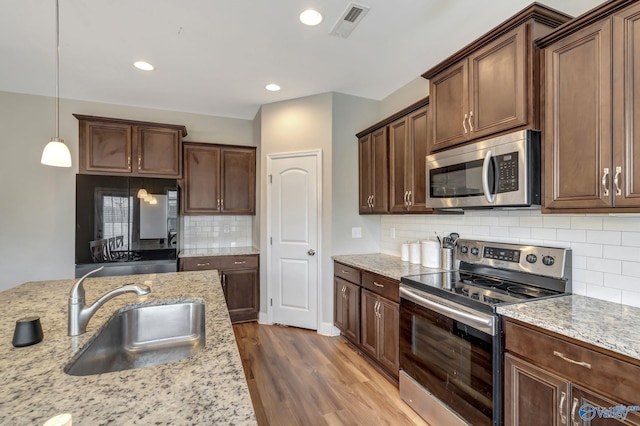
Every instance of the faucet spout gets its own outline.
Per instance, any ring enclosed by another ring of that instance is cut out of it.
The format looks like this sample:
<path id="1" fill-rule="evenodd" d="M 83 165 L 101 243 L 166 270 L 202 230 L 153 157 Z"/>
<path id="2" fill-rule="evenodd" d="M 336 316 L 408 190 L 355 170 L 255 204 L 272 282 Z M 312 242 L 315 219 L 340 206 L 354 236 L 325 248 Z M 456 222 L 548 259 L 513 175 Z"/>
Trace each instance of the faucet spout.
<path id="1" fill-rule="evenodd" d="M 107 293 L 100 297 L 90 306 L 85 306 L 85 293 L 83 285 L 83 280 L 90 275 L 101 270 L 103 266 L 88 273 L 75 283 L 70 292 L 68 305 L 69 309 L 68 326 L 68 336 L 76 336 L 85 333 L 89 321 L 98 309 L 105 303 L 116 296 L 127 293 L 136 293 L 139 297 L 151 293 L 150 287 L 143 285 L 126 284 Z"/>

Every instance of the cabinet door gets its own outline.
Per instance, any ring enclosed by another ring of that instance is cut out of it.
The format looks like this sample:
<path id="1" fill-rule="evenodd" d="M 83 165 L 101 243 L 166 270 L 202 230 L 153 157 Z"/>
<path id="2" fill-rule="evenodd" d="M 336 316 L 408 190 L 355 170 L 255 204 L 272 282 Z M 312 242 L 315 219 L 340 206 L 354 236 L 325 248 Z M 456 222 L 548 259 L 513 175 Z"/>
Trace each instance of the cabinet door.
<path id="1" fill-rule="evenodd" d="M 424 107 L 410 114 L 407 119 L 408 129 L 408 138 L 409 144 L 408 151 L 409 155 L 407 160 L 412 166 L 406 170 L 408 174 L 405 179 L 409 182 L 408 187 L 410 193 L 408 197 L 409 203 L 409 211 L 429 213 L 434 211 L 426 207 L 426 157 L 429 153 L 429 124 L 428 107 Z"/>
<path id="2" fill-rule="evenodd" d="M 361 299 L 361 347 L 368 355 L 375 359 L 377 358 L 378 338 L 378 327 L 377 308 L 378 296 L 368 290 L 363 289 Z"/>
<path id="3" fill-rule="evenodd" d="M 392 302 L 379 296 L 378 300 L 379 304 L 378 311 L 378 360 L 385 368 L 397 376 L 399 368 L 399 307 L 398 303 Z"/>
<path id="4" fill-rule="evenodd" d="M 359 202 L 359 212 L 362 214 L 371 212 L 371 198 L 373 194 L 372 187 L 373 187 L 373 183 L 371 179 L 373 166 L 372 161 L 372 149 L 371 134 L 361 137 L 358 142 L 359 150 Z"/>
<path id="5" fill-rule="evenodd" d="M 612 176 L 611 159 L 611 21 L 607 19 L 592 25 L 546 47 L 544 51 L 544 70 L 545 124 L 543 133 L 544 144 L 545 208 L 586 208 L 609 207 L 612 199 L 611 182 Z"/>
<path id="6" fill-rule="evenodd" d="M 450 67 L 432 78 L 430 82 L 430 101 L 433 118 L 432 124 L 433 139 L 431 151 L 442 149 L 464 142 L 469 139 L 469 129 L 467 121 L 469 111 L 468 88 L 468 63 L 466 59 Z"/>
<path id="7" fill-rule="evenodd" d="M 626 418 L 622 419 L 608 418 L 597 409 L 606 409 L 608 413 L 617 414 L 623 414 L 615 409 L 611 412 L 610 408 L 615 407 L 626 407 L 628 404 L 623 404 L 619 401 L 614 401 L 594 392 L 572 384 L 571 391 L 571 406 L 570 413 L 571 425 L 609 426 L 614 425 L 629 425 L 640 426 L 640 413 L 636 411 L 630 411 L 626 413 Z"/>
<path id="8" fill-rule="evenodd" d="M 81 174 L 87 172 L 102 174 L 129 174 L 133 171 L 131 165 L 132 151 L 132 134 L 131 126 L 123 124 L 95 122 L 91 121 L 81 121 L 79 142 L 80 162 L 79 169 Z"/>
<path id="9" fill-rule="evenodd" d="M 520 25 L 515 29 L 505 34 L 476 52 L 469 57 L 470 97 L 469 125 L 472 139 L 492 134 L 527 124 L 526 57 L 526 25 Z"/>
<path id="10" fill-rule="evenodd" d="M 346 281 L 341 278 L 334 276 L 334 325 L 344 334 L 347 329 L 347 319 L 346 298 L 345 294 L 346 288 Z"/>
<path id="11" fill-rule="evenodd" d="M 182 153 L 181 134 L 179 130 L 145 127 L 134 127 L 137 151 L 136 156 L 137 167 L 136 171 L 138 175 L 181 178 Z"/>
<path id="12" fill-rule="evenodd" d="M 393 213 L 396 212 L 406 212 L 408 208 L 408 193 L 410 185 L 407 178 L 412 179 L 413 164 L 410 160 L 413 156 L 411 152 L 411 148 L 408 137 L 408 129 L 406 116 L 389 125 L 389 198 L 390 202 L 389 211 Z"/>
<path id="13" fill-rule="evenodd" d="M 613 16 L 613 24 L 613 83 L 613 139 L 614 159 L 611 172 L 617 179 L 620 190 L 616 191 L 616 184 L 612 184 L 615 206 L 626 207 L 640 207 L 640 125 L 635 124 L 640 122 L 640 5 L 636 4 Z"/>
<path id="14" fill-rule="evenodd" d="M 360 343 L 360 286 L 344 281 L 346 289 L 345 294 L 345 314 L 346 324 L 344 332 L 345 336 L 356 343 Z"/>
<path id="15" fill-rule="evenodd" d="M 182 211 L 186 214 L 207 214 L 219 212 L 220 202 L 220 195 L 219 191 L 220 185 L 220 149 L 214 146 L 198 145 L 185 144 L 184 149 L 185 160 L 184 169 L 184 190 L 182 196 Z"/>
<path id="16" fill-rule="evenodd" d="M 222 272 L 222 282 L 229 314 L 232 322 L 240 322 L 257 320 L 259 309 L 259 296 L 258 273 L 257 269 L 241 269 L 237 270 L 226 270 Z"/>
<path id="17" fill-rule="evenodd" d="M 504 364 L 505 374 L 504 389 L 505 407 L 504 425 L 532 426 L 545 425 L 569 425 L 569 414 L 570 388 L 568 383 L 563 379 L 518 358 L 510 354 L 506 354 Z"/>
<path id="18" fill-rule="evenodd" d="M 255 182 L 256 157 L 254 149 L 231 148 L 222 148 L 221 153 L 221 212 L 239 215 L 250 215 L 255 214 Z"/>
<path id="19" fill-rule="evenodd" d="M 388 173 L 388 151 L 387 128 L 385 127 L 372 133 L 371 139 L 372 151 L 372 166 L 370 179 L 373 185 L 372 190 L 373 197 L 372 200 L 372 207 L 371 211 L 374 213 L 386 213 L 388 210 L 388 186 L 389 182 Z"/>

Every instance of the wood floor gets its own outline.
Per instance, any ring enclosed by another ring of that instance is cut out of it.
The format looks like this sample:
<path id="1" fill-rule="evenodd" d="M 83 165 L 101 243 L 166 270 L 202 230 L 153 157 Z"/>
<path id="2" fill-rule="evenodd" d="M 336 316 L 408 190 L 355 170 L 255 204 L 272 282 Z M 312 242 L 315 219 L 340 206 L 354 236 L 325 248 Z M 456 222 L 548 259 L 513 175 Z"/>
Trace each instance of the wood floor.
<path id="1" fill-rule="evenodd" d="M 234 324 L 234 329 L 252 399 L 259 425 L 285 426 L 298 425 L 427 425 L 400 398 L 397 387 L 360 356 L 342 337 L 319 336 L 316 332 L 289 327 L 262 325 L 255 323 Z"/>

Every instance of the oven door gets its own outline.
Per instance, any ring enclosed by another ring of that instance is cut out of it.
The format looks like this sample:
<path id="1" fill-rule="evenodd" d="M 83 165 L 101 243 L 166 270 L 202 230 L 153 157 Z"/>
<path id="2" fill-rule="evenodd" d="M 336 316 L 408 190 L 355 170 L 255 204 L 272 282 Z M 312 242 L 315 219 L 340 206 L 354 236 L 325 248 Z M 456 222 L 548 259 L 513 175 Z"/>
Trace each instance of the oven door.
<path id="1" fill-rule="evenodd" d="M 496 340 L 495 333 L 497 321 L 494 315 L 474 311 L 437 297 L 408 287 L 401 287 L 400 320 L 400 369 L 428 392 L 424 398 L 435 398 L 471 425 L 494 425 L 494 364 Z M 438 419 L 425 419 L 430 423 Z M 435 410 L 424 410 L 430 412 Z"/>

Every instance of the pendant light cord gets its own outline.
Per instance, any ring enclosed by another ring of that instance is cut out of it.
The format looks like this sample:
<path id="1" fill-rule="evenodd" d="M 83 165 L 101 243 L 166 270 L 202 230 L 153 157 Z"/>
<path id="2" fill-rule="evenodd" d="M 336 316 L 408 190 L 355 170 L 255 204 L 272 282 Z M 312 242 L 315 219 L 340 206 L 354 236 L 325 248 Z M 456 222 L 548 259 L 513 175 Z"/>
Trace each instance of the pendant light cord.
<path id="1" fill-rule="evenodd" d="M 59 138 L 59 84 L 59 63 L 60 50 L 60 46 L 59 23 L 59 0 L 56 0 L 56 138 Z"/>

